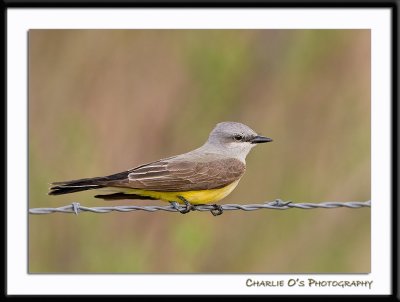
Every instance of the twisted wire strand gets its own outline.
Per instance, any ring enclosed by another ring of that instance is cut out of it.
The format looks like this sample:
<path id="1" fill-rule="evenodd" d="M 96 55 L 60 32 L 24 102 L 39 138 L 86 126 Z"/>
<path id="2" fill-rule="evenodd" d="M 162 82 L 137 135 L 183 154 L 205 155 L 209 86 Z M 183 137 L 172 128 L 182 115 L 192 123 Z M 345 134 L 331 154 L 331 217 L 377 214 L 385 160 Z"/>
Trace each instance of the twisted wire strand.
<path id="1" fill-rule="evenodd" d="M 285 202 L 279 199 L 269 202 L 261 204 L 249 204 L 245 205 L 233 204 L 225 204 L 221 205 L 222 211 L 236 210 L 251 211 L 265 209 L 284 210 L 296 208 L 299 209 L 318 209 L 316 208 L 328 209 L 344 207 L 347 208 L 354 208 L 371 207 L 371 202 L 370 200 L 362 202 L 357 201 L 345 202 L 332 202 L 310 203 L 292 203 L 291 201 Z M 55 208 L 35 208 L 29 209 L 29 214 L 39 214 L 62 213 L 73 213 L 77 215 L 82 212 L 103 213 L 118 212 L 144 211 L 149 212 L 163 211 L 172 212 L 178 212 L 185 209 L 185 206 L 179 205 L 177 203 L 166 206 L 119 206 L 97 207 L 88 207 L 82 206 L 76 202 L 71 203 L 73 204 Z M 208 211 L 215 210 L 215 206 L 211 205 L 193 205 L 193 211 Z"/>

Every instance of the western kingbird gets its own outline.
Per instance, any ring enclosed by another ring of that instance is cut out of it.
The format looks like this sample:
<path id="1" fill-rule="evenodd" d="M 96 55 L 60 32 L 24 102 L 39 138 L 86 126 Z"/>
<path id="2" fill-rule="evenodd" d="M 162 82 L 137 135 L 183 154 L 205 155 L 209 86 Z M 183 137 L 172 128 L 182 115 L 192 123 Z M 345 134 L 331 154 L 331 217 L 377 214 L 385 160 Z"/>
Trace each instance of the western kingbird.
<path id="1" fill-rule="evenodd" d="M 126 199 L 148 199 L 169 201 L 178 210 L 182 213 L 186 213 L 193 209 L 192 204 L 197 205 L 217 202 L 227 196 L 236 187 L 246 168 L 245 158 L 251 149 L 259 143 L 272 142 L 271 138 L 261 136 L 244 124 L 233 122 L 223 122 L 217 124 L 210 134 L 208 139 L 204 145 L 190 152 L 141 165 L 127 171 L 102 177 L 87 178 L 53 183 L 48 195 L 58 195 L 94 189 L 108 190 L 110 194 L 98 195 L 94 196 L 105 200 Z M 222 214 L 222 208 L 214 203 L 216 212 L 210 211 L 215 215 Z M 178 209 L 177 203 L 184 203 L 187 207 L 183 210 Z"/>

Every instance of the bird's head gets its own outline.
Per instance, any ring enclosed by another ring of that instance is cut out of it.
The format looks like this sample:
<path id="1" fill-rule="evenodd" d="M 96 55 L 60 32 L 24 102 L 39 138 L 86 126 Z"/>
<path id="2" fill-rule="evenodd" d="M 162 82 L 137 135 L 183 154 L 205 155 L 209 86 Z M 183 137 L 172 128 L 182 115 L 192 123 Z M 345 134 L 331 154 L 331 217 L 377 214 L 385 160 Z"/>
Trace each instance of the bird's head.
<path id="1" fill-rule="evenodd" d="M 245 158 L 252 148 L 258 144 L 262 143 L 271 142 L 273 139 L 259 135 L 253 130 L 249 127 L 241 123 L 235 122 L 222 122 L 217 124 L 210 134 L 208 140 L 206 144 L 212 148 L 232 157 L 238 158 L 244 161 Z"/>

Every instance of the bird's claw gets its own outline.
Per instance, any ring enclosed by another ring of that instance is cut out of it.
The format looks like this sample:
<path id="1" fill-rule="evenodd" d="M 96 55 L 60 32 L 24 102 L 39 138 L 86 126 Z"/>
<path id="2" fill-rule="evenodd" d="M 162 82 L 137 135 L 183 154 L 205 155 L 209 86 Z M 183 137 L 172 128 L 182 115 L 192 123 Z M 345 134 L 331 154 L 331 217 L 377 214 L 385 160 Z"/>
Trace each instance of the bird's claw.
<path id="1" fill-rule="evenodd" d="M 210 211 L 213 216 L 218 216 L 222 214 L 223 212 L 222 206 L 215 204 L 211 205 L 215 208 L 210 210 Z"/>
<path id="2" fill-rule="evenodd" d="M 174 208 L 182 214 L 185 214 L 191 211 L 194 211 L 195 209 L 195 207 L 187 200 L 183 197 L 182 196 L 178 196 L 178 198 L 184 202 L 185 206 L 185 208 L 184 209 L 180 209 L 179 206 L 176 205 L 176 202 Z M 174 206 L 174 203 L 173 204 Z"/>

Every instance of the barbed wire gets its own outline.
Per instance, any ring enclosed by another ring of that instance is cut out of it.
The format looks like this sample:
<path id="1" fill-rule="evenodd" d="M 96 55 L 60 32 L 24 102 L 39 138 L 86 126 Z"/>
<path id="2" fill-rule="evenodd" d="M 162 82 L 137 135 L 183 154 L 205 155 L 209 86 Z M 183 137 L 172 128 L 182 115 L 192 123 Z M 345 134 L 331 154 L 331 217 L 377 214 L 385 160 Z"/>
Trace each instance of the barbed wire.
<path id="1" fill-rule="evenodd" d="M 299 209 L 315 209 L 319 208 L 326 209 L 338 208 L 342 207 L 356 209 L 354 208 L 371 207 L 371 202 L 370 200 L 363 202 L 356 201 L 346 202 L 332 202 L 310 203 L 292 203 L 291 201 L 285 202 L 280 199 L 277 199 L 271 202 L 266 202 L 262 204 L 253 204 L 241 205 L 237 204 L 209 205 L 190 205 L 190 209 L 185 206 L 174 202 L 167 206 L 119 206 L 97 207 L 89 207 L 81 206 L 79 202 L 74 202 L 70 205 L 56 208 L 35 208 L 29 209 L 29 214 L 71 213 L 78 214 L 82 212 L 103 213 L 118 212 L 144 211 L 149 212 L 164 211 L 171 212 L 179 212 L 184 213 L 188 211 L 210 211 L 215 216 L 223 213 L 221 211 L 235 210 L 251 211 L 265 209 L 284 210 L 296 208 Z"/>

